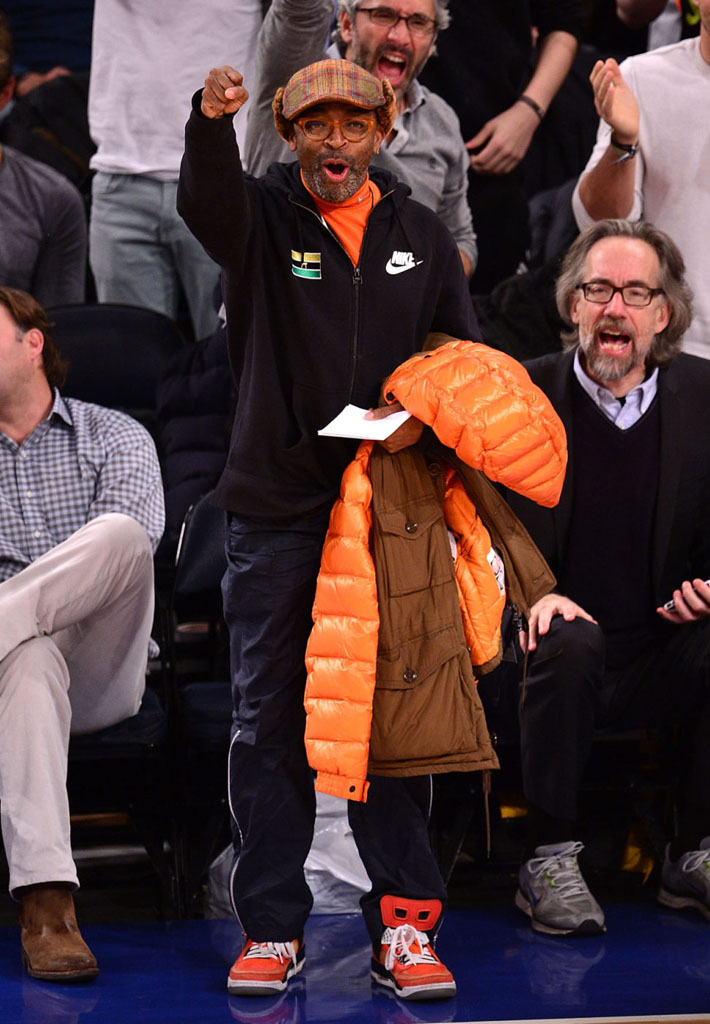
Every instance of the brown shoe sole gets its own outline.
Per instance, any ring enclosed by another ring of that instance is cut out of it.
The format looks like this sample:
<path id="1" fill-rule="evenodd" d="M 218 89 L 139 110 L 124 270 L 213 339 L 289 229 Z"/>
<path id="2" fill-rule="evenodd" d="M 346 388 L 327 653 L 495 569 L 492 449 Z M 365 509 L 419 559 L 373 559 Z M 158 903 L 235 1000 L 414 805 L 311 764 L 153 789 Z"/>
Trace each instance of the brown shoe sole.
<path id="1" fill-rule="evenodd" d="M 43 971 L 32 968 L 28 957 L 24 950 L 22 952 L 22 962 L 29 976 L 35 979 L 40 980 L 54 982 L 80 982 L 92 980 L 100 973 L 98 966 L 89 966 L 66 971 Z"/>

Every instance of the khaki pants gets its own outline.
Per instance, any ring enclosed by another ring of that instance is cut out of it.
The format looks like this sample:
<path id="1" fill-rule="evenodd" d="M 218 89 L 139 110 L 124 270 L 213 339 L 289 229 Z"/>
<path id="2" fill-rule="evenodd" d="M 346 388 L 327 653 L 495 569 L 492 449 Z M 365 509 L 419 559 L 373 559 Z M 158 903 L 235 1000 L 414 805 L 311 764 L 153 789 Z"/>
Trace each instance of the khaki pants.
<path id="1" fill-rule="evenodd" d="M 66 791 L 67 753 L 70 733 L 88 732 L 112 725 L 138 712 L 144 690 L 148 645 L 153 618 L 153 560 L 148 536 L 137 521 L 121 513 L 109 513 L 94 519 L 15 576 L 0 584 L 0 825 L 10 872 L 10 891 L 37 882 L 64 881 L 79 885 L 71 853 L 68 799 Z"/>

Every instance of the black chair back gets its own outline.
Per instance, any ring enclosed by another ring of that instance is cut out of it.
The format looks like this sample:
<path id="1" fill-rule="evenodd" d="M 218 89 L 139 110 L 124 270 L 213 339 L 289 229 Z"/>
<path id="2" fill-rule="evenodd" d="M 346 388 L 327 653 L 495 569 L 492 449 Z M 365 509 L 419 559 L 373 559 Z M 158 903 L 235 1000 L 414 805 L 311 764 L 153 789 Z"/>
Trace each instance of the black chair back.
<path id="1" fill-rule="evenodd" d="M 156 391 L 168 363 L 185 342 L 176 323 L 162 314 L 139 307 L 115 304 L 97 304 L 56 307 L 47 311 L 55 326 L 55 339 L 63 357 L 69 361 L 67 381 L 62 390 L 63 395 L 121 410 L 135 417 L 155 435 L 156 405 Z"/>
<path id="2" fill-rule="evenodd" d="M 220 583 L 226 567 L 225 542 L 226 513 L 212 503 L 212 492 L 207 492 L 186 513 L 177 549 L 174 584 L 174 608 L 179 617 L 187 610 L 201 605 L 208 614 L 221 614 Z"/>

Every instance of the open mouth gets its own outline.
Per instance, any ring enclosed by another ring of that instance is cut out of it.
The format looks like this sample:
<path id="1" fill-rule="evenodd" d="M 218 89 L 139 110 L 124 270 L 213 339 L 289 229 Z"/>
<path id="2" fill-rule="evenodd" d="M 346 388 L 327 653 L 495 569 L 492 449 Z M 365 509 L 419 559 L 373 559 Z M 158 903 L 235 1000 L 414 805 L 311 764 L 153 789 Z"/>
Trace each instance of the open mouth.
<path id="1" fill-rule="evenodd" d="M 332 160 L 322 163 L 322 168 L 327 178 L 331 181 L 337 183 L 343 182 L 347 176 L 350 169 L 348 164 L 342 161 Z"/>
<path id="2" fill-rule="evenodd" d="M 603 329 L 598 332 L 598 339 L 600 350 L 606 354 L 614 356 L 624 354 L 633 343 L 632 336 L 626 332 L 610 329 Z"/>
<path id="3" fill-rule="evenodd" d="M 409 62 L 407 57 L 400 52 L 388 50 L 379 55 L 376 65 L 376 74 L 380 79 L 387 78 L 395 89 L 404 79 Z"/>

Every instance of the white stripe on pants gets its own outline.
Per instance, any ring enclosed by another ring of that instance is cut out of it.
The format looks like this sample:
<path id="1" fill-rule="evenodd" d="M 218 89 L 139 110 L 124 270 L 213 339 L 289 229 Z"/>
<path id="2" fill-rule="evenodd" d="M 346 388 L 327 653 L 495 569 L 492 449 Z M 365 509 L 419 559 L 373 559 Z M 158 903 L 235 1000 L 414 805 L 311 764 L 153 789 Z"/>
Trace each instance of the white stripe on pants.
<path id="1" fill-rule="evenodd" d="M 120 513 L 109 513 L 95 519 L 0 586 L 0 813 L 3 839 L 10 870 L 10 890 L 43 881 L 65 881 L 79 885 L 70 847 L 69 811 L 66 790 L 67 752 L 70 733 L 90 732 L 118 722 L 136 713 L 142 700 L 154 602 L 152 553 L 147 533 L 135 519 Z"/>

